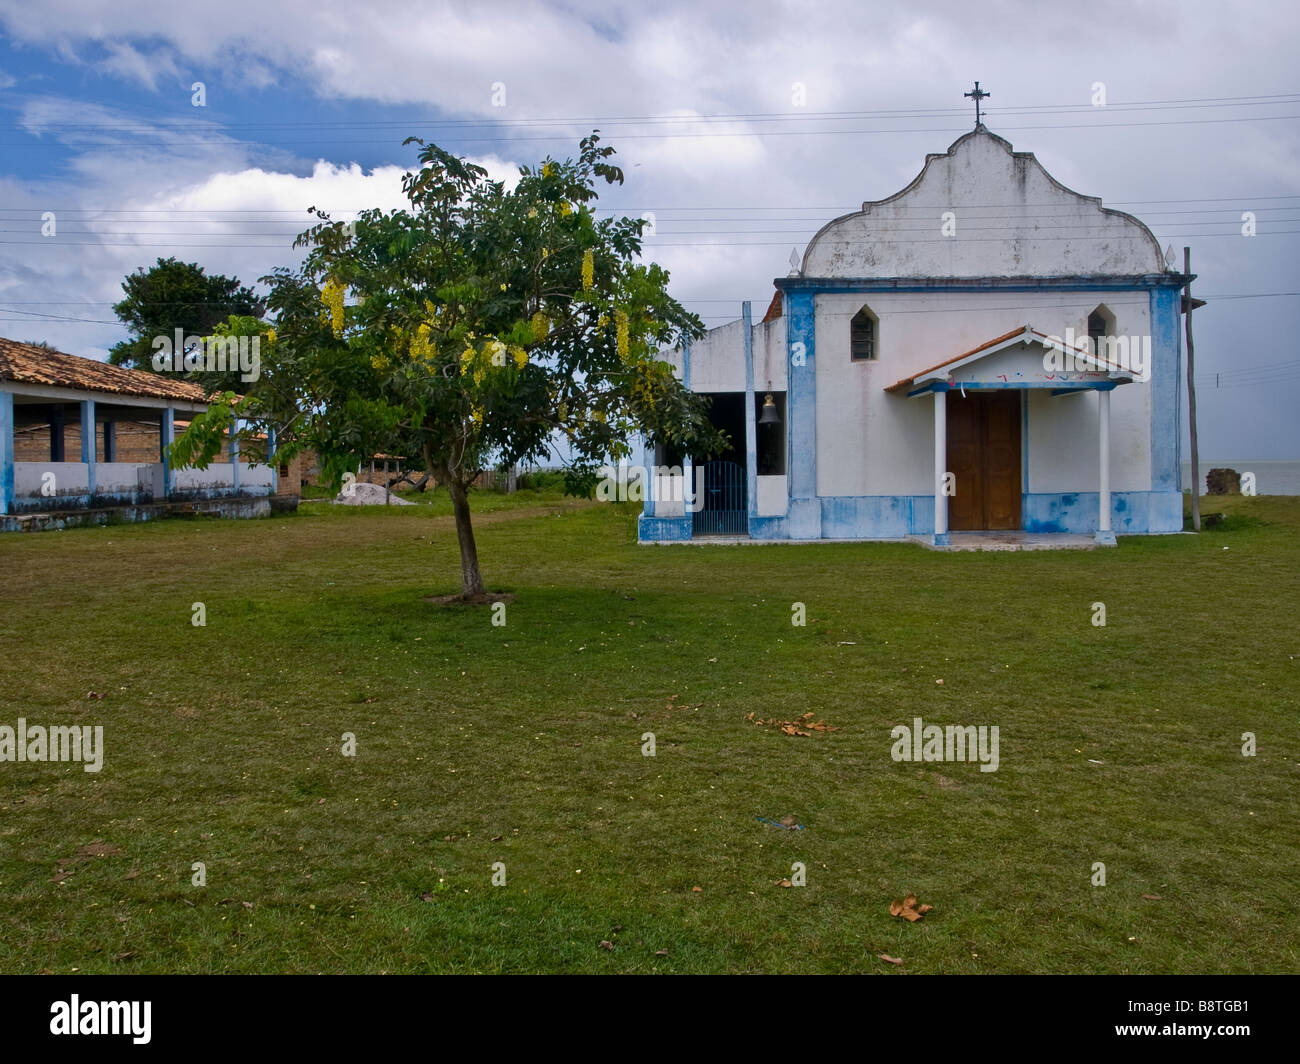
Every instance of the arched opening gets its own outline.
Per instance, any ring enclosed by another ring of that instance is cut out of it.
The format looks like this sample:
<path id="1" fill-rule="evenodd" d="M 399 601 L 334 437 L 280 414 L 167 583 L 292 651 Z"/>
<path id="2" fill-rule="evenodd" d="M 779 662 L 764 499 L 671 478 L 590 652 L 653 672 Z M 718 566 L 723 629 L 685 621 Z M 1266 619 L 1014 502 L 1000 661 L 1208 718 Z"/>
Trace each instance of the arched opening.
<path id="1" fill-rule="evenodd" d="M 1103 356 L 1107 349 L 1105 338 L 1114 336 L 1116 331 L 1115 315 L 1102 303 L 1089 313 L 1087 321 L 1087 333 L 1089 340 L 1090 353 L 1095 356 Z"/>
<path id="2" fill-rule="evenodd" d="M 878 318 L 864 305 L 852 319 L 850 331 L 851 361 L 872 361 L 877 359 L 878 339 Z"/>

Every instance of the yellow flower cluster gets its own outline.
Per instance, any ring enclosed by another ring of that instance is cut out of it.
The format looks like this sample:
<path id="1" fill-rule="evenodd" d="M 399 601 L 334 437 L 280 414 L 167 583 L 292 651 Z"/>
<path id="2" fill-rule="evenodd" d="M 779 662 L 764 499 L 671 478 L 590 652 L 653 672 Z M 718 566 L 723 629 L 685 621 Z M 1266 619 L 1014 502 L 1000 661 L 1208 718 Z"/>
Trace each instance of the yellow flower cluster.
<path id="1" fill-rule="evenodd" d="M 323 287 L 321 293 L 321 301 L 328 308 L 331 318 L 333 332 L 336 338 L 341 336 L 344 325 L 344 288 L 336 279 L 330 278 Z"/>
<path id="2" fill-rule="evenodd" d="M 388 368 L 390 364 L 390 359 L 384 355 L 375 355 L 371 357 L 370 363 L 372 367 L 377 370 L 383 370 Z"/>
<path id="3" fill-rule="evenodd" d="M 550 323 L 548 317 L 540 310 L 534 314 L 530 320 L 533 336 L 535 341 L 539 341 L 543 339 L 548 335 L 550 328 Z"/>
<path id="4" fill-rule="evenodd" d="M 584 252 L 582 263 L 582 288 L 584 292 L 589 292 L 593 286 L 594 276 L 594 254 L 592 249 L 589 249 Z"/>
<path id="5" fill-rule="evenodd" d="M 566 218 L 572 213 L 572 206 L 566 201 L 560 201 L 559 206 L 561 217 Z"/>
<path id="6" fill-rule="evenodd" d="M 548 178 L 554 175 L 556 171 L 555 163 L 551 162 L 547 162 L 544 166 L 542 172 L 542 176 Z"/>
<path id="7" fill-rule="evenodd" d="M 428 323 L 423 323 L 418 326 L 415 334 L 409 342 L 409 351 L 413 360 L 430 361 L 434 358 L 436 351 L 430 340 L 431 332 Z"/>
<path id="8" fill-rule="evenodd" d="M 617 350 L 620 361 L 627 362 L 630 354 L 629 331 L 629 322 L 627 312 L 621 309 L 616 309 L 615 314 Z"/>

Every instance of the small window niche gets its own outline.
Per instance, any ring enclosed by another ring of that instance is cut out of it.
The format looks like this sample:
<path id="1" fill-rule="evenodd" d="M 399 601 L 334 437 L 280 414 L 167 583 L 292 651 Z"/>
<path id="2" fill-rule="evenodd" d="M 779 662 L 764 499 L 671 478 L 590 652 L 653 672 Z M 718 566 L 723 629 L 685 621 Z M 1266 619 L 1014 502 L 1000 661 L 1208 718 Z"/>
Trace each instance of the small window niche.
<path id="1" fill-rule="evenodd" d="M 1087 332 L 1090 343 L 1091 353 L 1097 357 L 1103 357 L 1108 348 L 1105 342 L 1105 337 L 1112 337 L 1116 335 L 1116 320 L 1114 315 L 1103 303 L 1089 313 L 1087 321 Z"/>
<path id="2" fill-rule="evenodd" d="M 756 470 L 758 476 L 781 476 L 786 474 L 786 392 L 755 392 L 756 440 Z M 770 415 L 766 424 L 763 420 L 763 411 L 768 395 L 772 398 L 775 409 L 775 421 Z"/>
<path id="3" fill-rule="evenodd" d="M 878 347 L 878 318 L 868 307 L 863 306 L 851 320 L 850 329 L 851 360 L 855 362 L 876 360 Z"/>

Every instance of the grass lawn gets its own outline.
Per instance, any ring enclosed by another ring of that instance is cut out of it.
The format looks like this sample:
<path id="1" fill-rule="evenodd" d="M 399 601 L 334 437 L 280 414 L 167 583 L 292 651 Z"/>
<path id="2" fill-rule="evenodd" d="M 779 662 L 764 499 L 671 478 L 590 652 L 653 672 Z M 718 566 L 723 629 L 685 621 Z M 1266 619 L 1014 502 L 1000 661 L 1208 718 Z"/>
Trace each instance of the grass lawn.
<path id="1" fill-rule="evenodd" d="M 0 972 L 1294 972 L 1300 969 L 1300 816 L 1300 498 L 1206 500 L 1230 519 L 1198 537 L 1121 538 L 1119 549 L 1090 552 L 943 554 L 904 544 L 638 547 L 633 509 L 528 493 L 476 497 L 478 541 L 488 587 L 516 594 L 498 628 L 488 607 L 435 607 L 425 597 L 459 590 L 458 557 L 445 494 L 410 508 L 345 508 L 310 502 L 296 515 L 257 521 L 194 520 L 0 537 L 0 724 L 104 724 L 106 754 L 99 774 L 75 764 L 0 763 Z M 890 729 L 920 716 L 926 723 L 999 726 L 1001 766 L 893 762 Z M 839 730 L 792 737 L 746 718 L 792 720 L 810 711 Z M 889 901 L 912 891 L 935 909 L 916 924 L 889 916 Z M 807 866 L 807 886 L 779 887 L 797 861 Z M 806 604 L 807 627 L 791 626 L 794 602 Z M 1242 757 L 1245 731 L 1257 735 L 1258 756 Z M 356 733 L 356 757 L 341 756 L 344 732 Z M 191 625 L 192 603 L 205 603 L 206 627 Z M 657 756 L 642 756 L 642 733 L 655 733 Z M 1106 627 L 1092 625 L 1094 601 L 1106 604 Z M 505 862 L 506 886 L 492 886 L 493 863 Z M 206 887 L 192 885 L 194 862 L 206 865 Z M 1094 862 L 1105 863 L 1106 886 L 1092 886 Z M 791 815 L 803 831 L 765 824 Z"/>

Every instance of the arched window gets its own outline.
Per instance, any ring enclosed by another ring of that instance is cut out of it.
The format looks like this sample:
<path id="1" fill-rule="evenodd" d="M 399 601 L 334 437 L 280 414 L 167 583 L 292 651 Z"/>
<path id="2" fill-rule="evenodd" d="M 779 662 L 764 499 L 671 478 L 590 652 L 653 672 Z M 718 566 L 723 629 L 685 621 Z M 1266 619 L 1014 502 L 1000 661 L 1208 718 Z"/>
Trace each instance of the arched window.
<path id="1" fill-rule="evenodd" d="M 875 360 L 877 356 L 877 333 L 878 319 L 865 305 L 851 320 L 851 361 L 862 361 Z"/>
<path id="2" fill-rule="evenodd" d="M 1090 342 L 1091 352 L 1095 355 L 1103 357 L 1108 348 L 1104 338 L 1115 335 L 1115 320 L 1114 316 L 1105 305 L 1100 305 L 1088 315 L 1087 330 Z"/>

